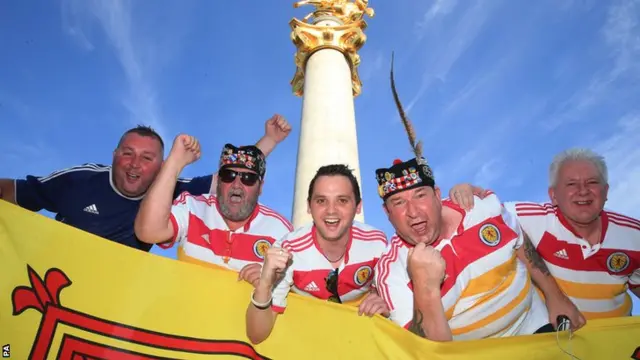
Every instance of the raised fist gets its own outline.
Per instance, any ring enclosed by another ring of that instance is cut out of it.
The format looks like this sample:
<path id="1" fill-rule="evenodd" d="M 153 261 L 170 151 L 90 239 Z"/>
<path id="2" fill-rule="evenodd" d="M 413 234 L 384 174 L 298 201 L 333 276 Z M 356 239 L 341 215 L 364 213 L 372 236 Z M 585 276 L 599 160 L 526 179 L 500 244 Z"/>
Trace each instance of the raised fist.
<path id="1" fill-rule="evenodd" d="M 408 257 L 408 262 L 407 266 L 410 277 L 413 283 L 420 283 L 431 289 L 439 289 L 444 279 L 445 274 L 446 264 L 439 251 L 431 246 L 428 246 L 422 243 L 419 243 L 413 248 L 409 250 Z"/>
<path id="2" fill-rule="evenodd" d="M 265 126 L 265 136 L 273 140 L 276 144 L 281 142 L 288 136 L 291 131 L 291 127 L 284 117 L 278 114 L 276 114 L 266 121 Z"/>
<path id="3" fill-rule="evenodd" d="M 178 162 L 181 166 L 186 166 L 198 160 L 201 156 L 200 145 L 198 141 L 195 137 L 183 134 L 180 134 L 175 138 L 169 157 L 170 158 Z"/>
<path id="4" fill-rule="evenodd" d="M 267 251 L 263 265 L 259 282 L 262 287 L 272 288 L 273 286 L 284 273 L 292 256 L 290 252 L 283 248 L 275 247 L 271 246 Z"/>

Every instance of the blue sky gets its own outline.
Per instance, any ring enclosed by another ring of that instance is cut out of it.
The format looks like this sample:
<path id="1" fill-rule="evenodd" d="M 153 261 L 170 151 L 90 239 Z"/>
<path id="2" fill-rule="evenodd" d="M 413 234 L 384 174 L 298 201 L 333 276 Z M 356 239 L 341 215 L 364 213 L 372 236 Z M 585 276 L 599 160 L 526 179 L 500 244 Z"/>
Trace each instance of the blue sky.
<path id="1" fill-rule="evenodd" d="M 640 0 L 447 1 L 371 0 L 376 16 L 368 21 L 368 40 L 361 52 L 363 94 L 355 99 L 366 221 L 392 234 L 377 197 L 374 170 L 390 164 L 395 157 L 408 158 L 412 156 L 389 89 L 388 68 L 392 49 L 396 55 L 396 84 L 441 187 L 446 190 L 458 182 L 470 182 L 494 189 L 503 200 L 547 201 L 547 169 L 553 155 L 570 146 L 586 146 L 602 153 L 609 163 L 611 188 L 607 207 L 640 218 L 640 201 L 635 186 L 640 180 L 640 100 Z M 138 123 L 152 125 L 169 144 L 180 131 L 198 136 L 203 146 L 203 159 L 185 170 L 185 177 L 214 172 L 223 143 L 253 143 L 262 136 L 264 121 L 274 113 L 282 113 L 293 125 L 292 135 L 269 157 L 267 179 L 261 201 L 290 218 L 302 100 L 291 93 L 290 81 L 295 71 L 288 21 L 305 15 L 309 8 L 293 9 L 293 1 L 226 2 L 210 1 L 158 1 L 37 0 L 31 1 L 3 1 L 0 7 L 0 161 L 3 177 L 21 177 L 27 174 L 44 175 L 55 170 L 86 162 L 110 163 L 112 151 L 122 132 Z M 154 253 L 173 257 L 175 252 L 153 249 Z M 640 303 L 636 301 L 635 313 L 640 313 Z"/>

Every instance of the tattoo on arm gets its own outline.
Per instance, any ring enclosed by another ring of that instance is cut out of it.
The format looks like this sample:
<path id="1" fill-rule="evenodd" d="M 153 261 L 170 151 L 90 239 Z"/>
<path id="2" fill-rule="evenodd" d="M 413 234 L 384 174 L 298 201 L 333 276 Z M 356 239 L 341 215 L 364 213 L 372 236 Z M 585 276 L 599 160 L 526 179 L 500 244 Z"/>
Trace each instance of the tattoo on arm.
<path id="1" fill-rule="evenodd" d="M 422 324 L 424 318 L 422 312 L 419 310 L 414 310 L 414 315 L 412 320 L 409 326 L 408 330 L 421 337 L 426 338 L 426 335 L 423 329 Z"/>
<path id="2" fill-rule="evenodd" d="M 524 241 L 523 243 L 525 256 L 533 267 L 538 269 L 542 273 L 546 276 L 551 275 L 544 261 L 540 256 L 529 238 L 525 233 L 524 235 Z"/>

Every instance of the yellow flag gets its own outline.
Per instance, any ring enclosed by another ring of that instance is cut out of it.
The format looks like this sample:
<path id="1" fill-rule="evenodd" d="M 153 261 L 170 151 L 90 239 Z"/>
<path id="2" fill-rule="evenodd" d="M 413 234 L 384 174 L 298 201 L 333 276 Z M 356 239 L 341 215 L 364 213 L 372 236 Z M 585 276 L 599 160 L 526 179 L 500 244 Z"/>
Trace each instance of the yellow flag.
<path id="1" fill-rule="evenodd" d="M 591 321 L 570 340 L 567 333 L 536 335 L 498 339 L 437 343 L 420 338 L 381 317 L 358 316 L 355 308 L 291 294 L 286 313 L 279 317 L 270 339 L 254 347 L 245 336 L 245 311 L 250 298 L 251 286 L 238 281 L 235 273 L 189 264 L 128 248 L 81 231 L 0 200 L 0 341 L 4 358 L 17 359 L 274 359 L 444 359 L 451 360 L 488 359 L 570 359 L 564 351 L 575 354 L 577 359 L 640 359 L 640 318 L 632 317 Z"/>

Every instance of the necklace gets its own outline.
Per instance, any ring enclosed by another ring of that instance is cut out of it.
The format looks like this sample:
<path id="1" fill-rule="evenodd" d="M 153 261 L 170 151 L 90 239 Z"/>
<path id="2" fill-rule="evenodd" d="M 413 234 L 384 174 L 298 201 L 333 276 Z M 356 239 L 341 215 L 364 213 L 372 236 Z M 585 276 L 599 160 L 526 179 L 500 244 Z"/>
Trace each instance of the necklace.
<path id="1" fill-rule="evenodd" d="M 323 253 L 322 254 L 329 262 L 334 263 L 339 261 L 343 259 L 346 253 L 346 249 L 341 256 L 335 260 L 332 260 Z"/>

